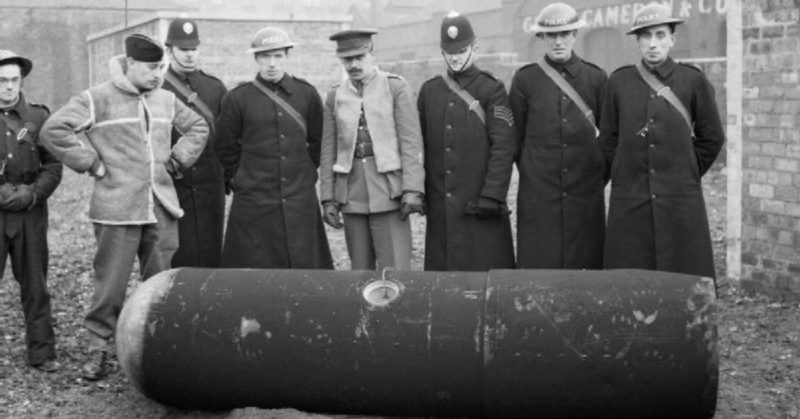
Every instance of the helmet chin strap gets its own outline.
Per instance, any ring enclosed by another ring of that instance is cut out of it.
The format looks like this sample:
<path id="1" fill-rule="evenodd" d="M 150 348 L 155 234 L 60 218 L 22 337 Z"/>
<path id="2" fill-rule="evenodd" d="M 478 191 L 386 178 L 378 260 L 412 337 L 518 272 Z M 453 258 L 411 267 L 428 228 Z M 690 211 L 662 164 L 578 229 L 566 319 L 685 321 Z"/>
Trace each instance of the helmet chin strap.
<path id="1" fill-rule="evenodd" d="M 465 69 L 465 67 L 470 61 L 473 51 L 471 48 L 469 54 L 467 58 L 458 70 L 454 69 L 450 64 L 445 55 L 444 51 L 442 51 L 443 58 L 445 59 L 445 62 L 449 70 L 455 74 L 459 73 Z"/>

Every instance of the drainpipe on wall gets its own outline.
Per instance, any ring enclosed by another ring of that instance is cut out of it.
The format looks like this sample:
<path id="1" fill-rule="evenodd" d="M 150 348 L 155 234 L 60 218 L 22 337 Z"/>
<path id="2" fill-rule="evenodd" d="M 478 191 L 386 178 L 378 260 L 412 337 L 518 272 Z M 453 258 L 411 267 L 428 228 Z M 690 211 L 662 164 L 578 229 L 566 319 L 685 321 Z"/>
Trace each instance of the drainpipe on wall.
<path id="1" fill-rule="evenodd" d="M 726 83 L 727 111 L 727 140 L 726 144 L 727 160 L 726 164 L 727 178 L 726 229 L 726 260 L 727 276 L 737 282 L 741 280 L 742 228 L 742 154 L 743 130 L 742 126 L 743 98 L 743 56 L 742 7 L 741 0 L 728 0 L 726 5 L 727 25 L 727 60 Z"/>

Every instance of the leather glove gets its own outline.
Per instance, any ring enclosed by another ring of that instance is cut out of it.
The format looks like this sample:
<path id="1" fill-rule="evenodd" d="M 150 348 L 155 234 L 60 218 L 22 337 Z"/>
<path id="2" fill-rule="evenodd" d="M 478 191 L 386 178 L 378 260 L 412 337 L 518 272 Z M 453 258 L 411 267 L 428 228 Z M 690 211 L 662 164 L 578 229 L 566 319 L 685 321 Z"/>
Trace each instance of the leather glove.
<path id="1" fill-rule="evenodd" d="M 179 179 L 183 178 L 183 174 L 181 173 L 182 167 L 180 163 L 176 160 L 171 157 L 165 164 L 166 169 L 169 174 L 175 179 Z"/>
<path id="2" fill-rule="evenodd" d="M 510 212 L 506 206 L 502 203 L 493 199 L 484 197 L 479 197 L 477 203 L 468 202 L 465 209 L 465 213 L 469 215 L 474 215 L 480 219 L 484 219 L 509 214 Z"/>
<path id="3" fill-rule="evenodd" d="M 23 211 L 35 205 L 36 201 L 36 196 L 31 185 L 23 184 L 13 187 L 11 194 L 3 201 L 3 209 L 10 211 Z"/>
<path id="4" fill-rule="evenodd" d="M 5 205 L 9 197 L 13 194 L 14 190 L 14 186 L 8 183 L 0 184 L 0 209 L 5 209 Z"/>
<path id="5" fill-rule="evenodd" d="M 341 229 L 344 225 L 341 218 L 340 204 L 334 201 L 327 201 L 323 203 L 323 221 L 332 227 L 337 229 Z"/>
<path id="6" fill-rule="evenodd" d="M 421 215 L 425 215 L 425 209 L 424 196 L 422 193 L 414 191 L 405 191 L 402 196 L 401 201 L 401 220 L 406 220 L 411 213 L 417 213 Z"/>

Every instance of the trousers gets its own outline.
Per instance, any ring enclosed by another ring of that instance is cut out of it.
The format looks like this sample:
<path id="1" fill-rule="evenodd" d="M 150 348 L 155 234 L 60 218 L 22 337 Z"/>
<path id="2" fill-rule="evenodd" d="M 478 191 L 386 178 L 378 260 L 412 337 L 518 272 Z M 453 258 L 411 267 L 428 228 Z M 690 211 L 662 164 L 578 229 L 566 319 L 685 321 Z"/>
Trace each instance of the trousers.
<path id="1" fill-rule="evenodd" d="M 16 212 L 0 211 L 0 226 L 3 232 L 0 242 L 0 278 L 5 271 L 7 261 L 10 255 L 12 273 L 20 288 L 20 295 L 25 322 L 25 338 L 29 365 L 36 365 L 55 358 L 55 340 L 51 310 L 51 300 L 46 283 L 48 260 L 48 250 L 47 239 L 48 217 L 47 206 L 39 204 L 27 211 Z"/>
<path id="2" fill-rule="evenodd" d="M 381 269 L 389 267 L 398 270 L 411 270 L 411 262 L 412 236 L 411 234 L 410 219 L 400 220 L 400 210 L 366 214 L 343 214 L 346 244 L 351 261 L 351 270 L 368 270 Z"/>
<path id="3" fill-rule="evenodd" d="M 145 280 L 158 273 L 170 268 L 171 260 L 179 245 L 177 220 L 167 213 L 161 205 L 155 204 L 156 223 L 140 225 L 111 225 L 95 223 L 94 226 L 97 249 L 94 260 L 94 289 L 89 310 L 85 317 L 84 326 L 91 332 L 89 349 L 104 349 L 91 347 L 104 345 L 114 332 L 117 320 L 124 303 L 129 280 L 133 271 L 134 259 L 138 256 L 141 278 Z"/>

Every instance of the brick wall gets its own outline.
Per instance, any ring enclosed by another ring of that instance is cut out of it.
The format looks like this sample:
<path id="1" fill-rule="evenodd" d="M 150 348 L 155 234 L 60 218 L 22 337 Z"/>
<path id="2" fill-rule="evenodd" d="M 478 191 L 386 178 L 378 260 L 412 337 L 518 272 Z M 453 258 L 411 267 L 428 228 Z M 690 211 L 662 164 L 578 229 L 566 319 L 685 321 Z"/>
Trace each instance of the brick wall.
<path id="1" fill-rule="evenodd" d="M 99 10 L 95 9 L 27 7 L 21 4 L 19 6 L 3 8 L 0 26 L 0 48 L 12 50 L 31 59 L 34 64 L 33 73 L 26 79 L 23 91 L 27 98 L 33 102 L 45 104 L 53 110 L 63 105 L 72 95 L 89 86 L 89 75 L 87 71 L 88 53 L 86 46 L 86 38 L 89 34 L 124 22 L 124 11 L 120 9 Z M 129 11 L 129 19 L 137 19 L 154 11 Z"/>
<path id="2" fill-rule="evenodd" d="M 201 69 L 220 78 L 229 89 L 244 81 L 252 79 L 258 71 L 252 54 L 244 52 L 249 48 L 252 37 L 259 29 L 268 26 L 276 26 L 286 30 L 292 40 L 296 45 L 290 52 L 287 72 L 307 80 L 322 92 L 326 92 L 332 85 L 339 82 L 344 76 L 342 67 L 335 55 L 335 44 L 327 39 L 330 35 L 349 26 L 349 22 L 338 20 L 276 21 L 247 19 L 222 19 L 210 17 L 196 17 L 200 39 Z M 92 77 L 92 84 L 101 83 L 108 78 L 108 59 L 114 55 L 124 53 L 124 38 L 134 32 L 143 33 L 164 41 L 171 17 L 158 16 L 125 29 L 111 30 L 93 37 L 90 42 Z"/>
<path id="3" fill-rule="evenodd" d="M 798 70 L 800 63 L 800 23 L 800 0 L 743 0 L 743 82 L 742 209 L 742 284 L 749 288 L 787 298 L 800 298 L 800 188 L 800 89 Z"/>

